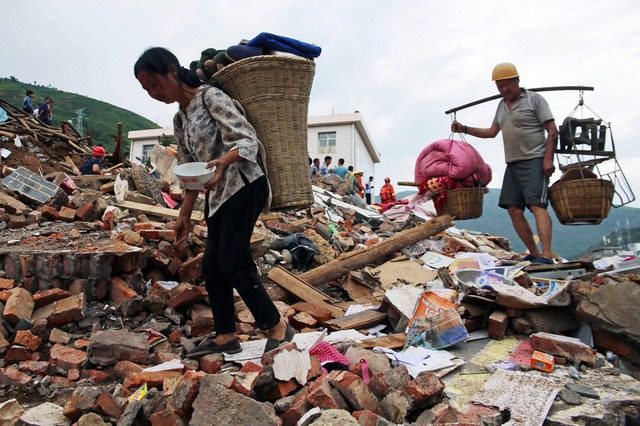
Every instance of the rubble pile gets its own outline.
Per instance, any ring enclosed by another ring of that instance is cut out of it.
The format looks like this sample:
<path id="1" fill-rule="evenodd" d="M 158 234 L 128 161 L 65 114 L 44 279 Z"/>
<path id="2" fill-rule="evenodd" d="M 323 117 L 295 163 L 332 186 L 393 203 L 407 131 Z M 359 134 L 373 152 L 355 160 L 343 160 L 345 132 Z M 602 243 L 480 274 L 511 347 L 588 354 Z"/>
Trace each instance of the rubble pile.
<path id="1" fill-rule="evenodd" d="M 0 354 L 0 424 L 109 424 L 198 425 L 221 424 L 272 425 L 501 424 L 614 424 L 637 421 L 639 405 L 637 304 L 640 300 L 638 275 L 610 275 L 583 261 L 541 266 L 525 262 L 501 237 L 475 234 L 457 228 L 451 216 L 428 217 L 414 212 L 399 221 L 359 203 L 336 176 L 314 182 L 315 204 L 310 210 L 263 213 L 254 230 L 251 248 L 266 287 L 276 306 L 297 332 L 293 342 L 263 356 L 266 339 L 240 297 L 236 303 L 237 329 L 244 350 L 237 354 L 213 354 L 190 360 L 185 353 L 213 334 L 213 319 L 199 271 L 207 235 L 201 212 L 193 213 L 193 231 L 184 247 L 174 248 L 173 222 L 178 211 L 161 206 L 150 196 L 117 200 L 114 180 L 141 172 L 128 167 L 96 183 L 73 186 L 67 195 L 56 172 L 44 177 L 30 169 L 18 167 L 4 177 L 0 195 Z M 83 180 L 62 166 L 58 171 L 75 182 Z M 18 185 L 27 181 L 41 184 L 38 191 Z M 481 341 L 472 358 L 461 353 Z M 15 139 L 7 138 L 1 147 L 12 149 Z"/>

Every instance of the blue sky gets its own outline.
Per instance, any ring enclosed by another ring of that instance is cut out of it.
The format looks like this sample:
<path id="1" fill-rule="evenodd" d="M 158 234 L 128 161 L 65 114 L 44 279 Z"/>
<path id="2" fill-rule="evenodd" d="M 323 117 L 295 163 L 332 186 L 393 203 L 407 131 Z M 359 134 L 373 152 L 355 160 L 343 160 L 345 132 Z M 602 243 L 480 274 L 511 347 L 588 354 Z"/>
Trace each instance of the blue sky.
<path id="1" fill-rule="evenodd" d="M 170 126 L 176 105 L 163 105 L 147 97 L 133 76 L 132 67 L 138 56 L 149 46 L 163 46 L 172 50 L 186 66 L 207 47 L 224 48 L 265 31 L 317 44 L 324 50 L 318 60 L 309 111 L 313 116 L 360 111 L 383 162 L 375 168 L 378 183 L 387 175 L 395 182 L 411 179 L 416 156 L 429 142 L 450 137 L 448 109 L 497 93 L 489 74 L 496 63 L 508 61 L 517 64 L 523 87 L 576 85 L 595 86 L 595 92 L 585 92 L 584 103 L 612 125 L 620 166 L 640 197 L 640 157 L 636 124 L 639 120 L 635 100 L 640 98 L 638 75 L 640 68 L 640 2 L 625 0 L 610 2 L 584 0 L 520 2 L 491 0 L 446 2 L 395 0 L 310 1 L 306 0 L 184 1 L 152 0 L 123 1 L 59 0 L 54 2 L 1 0 L 4 41 L 1 48 L 0 74 L 88 96 L 134 111 L 163 126 Z M 499 187 L 504 169 L 501 135 L 493 140 L 468 139 L 495 171 L 490 187 Z M 495 101 L 458 112 L 458 121 L 475 126 L 489 126 L 497 105 Z M 544 93 L 559 123 L 578 104 L 578 92 Z M 591 117 L 593 113 L 586 109 L 576 116 Z M 640 200 L 629 205 L 640 208 Z"/>

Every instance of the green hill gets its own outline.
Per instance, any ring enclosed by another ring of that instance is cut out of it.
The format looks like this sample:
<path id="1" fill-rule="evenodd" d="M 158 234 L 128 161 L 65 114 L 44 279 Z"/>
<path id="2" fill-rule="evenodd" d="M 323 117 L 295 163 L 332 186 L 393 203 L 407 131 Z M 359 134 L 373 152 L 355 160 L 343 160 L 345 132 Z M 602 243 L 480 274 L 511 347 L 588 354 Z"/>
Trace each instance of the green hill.
<path id="1" fill-rule="evenodd" d="M 603 247 L 603 237 L 608 237 L 611 242 L 617 244 L 616 237 L 618 233 L 624 236 L 631 235 L 632 241 L 640 241 L 639 235 L 636 228 L 640 228 L 640 209 L 623 206 L 618 208 L 612 208 L 607 218 L 598 225 L 591 225 L 569 226 L 560 224 L 550 206 L 549 211 L 553 224 L 553 250 L 560 255 L 570 260 L 577 259 L 592 248 Z M 489 193 L 485 195 L 483 206 L 483 214 L 480 218 L 468 220 L 458 221 L 457 227 L 508 238 L 514 251 L 522 252 L 526 249 L 519 239 L 512 226 L 507 211 L 497 206 L 500 189 L 490 189 Z M 527 211 L 526 215 L 535 233 L 535 222 L 531 213 Z M 399 198 L 404 198 L 417 191 L 402 191 L 397 194 Z M 615 232 L 617 227 L 620 232 Z"/>
<path id="2" fill-rule="evenodd" d="M 90 132 L 94 144 L 101 144 L 109 151 L 113 149 L 114 143 L 113 137 L 117 134 L 119 121 L 123 126 L 123 135 L 124 139 L 129 131 L 156 128 L 160 127 L 151 121 L 137 114 L 110 104 L 81 95 L 65 92 L 52 87 L 26 83 L 21 82 L 14 77 L 0 78 L 0 98 L 20 109 L 27 90 L 32 90 L 36 98 L 34 104 L 35 109 L 47 96 L 54 100 L 53 113 L 54 126 L 59 126 L 60 122 L 70 120 L 76 128 L 82 127 L 82 134 L 85 135 Z M 78 110 L 82 110 L 82 126 L 78 124 Z M 122 150 L 128 151 L 126 143 Z"/>

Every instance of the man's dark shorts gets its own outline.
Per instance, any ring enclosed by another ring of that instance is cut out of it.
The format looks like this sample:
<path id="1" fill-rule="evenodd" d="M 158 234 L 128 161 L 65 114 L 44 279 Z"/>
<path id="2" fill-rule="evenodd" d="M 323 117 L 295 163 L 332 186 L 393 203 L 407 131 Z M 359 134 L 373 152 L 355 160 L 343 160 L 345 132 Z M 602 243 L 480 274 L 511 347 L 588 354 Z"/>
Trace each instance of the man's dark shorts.
<path id="1" fill-rule="evenodd" d="M 499 200 L 499 206 L 506 209 L 511 206 L 517 207 L 523 209 L 529 206 L 538 206 L 546 208 L 548 205 L 548 193 L 549 177 L 544 174 L 543 167 L 543 157 L 519 161 L 507 164 Z"/>

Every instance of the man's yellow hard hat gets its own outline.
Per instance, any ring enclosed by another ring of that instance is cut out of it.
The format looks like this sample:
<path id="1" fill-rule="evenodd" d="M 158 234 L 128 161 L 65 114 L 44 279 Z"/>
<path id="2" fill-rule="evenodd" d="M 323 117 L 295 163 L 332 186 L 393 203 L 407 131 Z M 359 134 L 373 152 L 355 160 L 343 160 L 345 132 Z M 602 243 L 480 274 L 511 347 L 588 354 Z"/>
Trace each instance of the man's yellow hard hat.
<path id="1" fill-rule="evenodd" d="M 515 66 L 511 63 L 506 62 L 502 63 L 496 65 L 493 69 L 492 74 L 492 81 L 502 80 L 519 77 L 518 71 Z"/>

